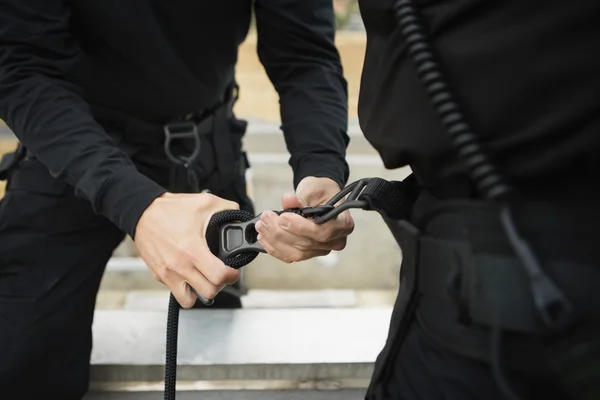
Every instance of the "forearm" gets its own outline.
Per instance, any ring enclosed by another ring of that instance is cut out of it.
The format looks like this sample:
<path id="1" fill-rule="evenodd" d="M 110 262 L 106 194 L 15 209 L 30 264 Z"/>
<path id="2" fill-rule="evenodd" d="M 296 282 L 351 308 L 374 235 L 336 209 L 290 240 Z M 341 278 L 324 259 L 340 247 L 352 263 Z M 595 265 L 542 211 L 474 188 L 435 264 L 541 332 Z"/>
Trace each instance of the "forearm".
<path id="1" fill-rule="evenodd" d="M 291 156 L 290 163 L 294 171 L 294 185 L 307 176 L 330 177 L 343 186 L 348 178 L 348 166 L 345 160 L 346 150 L 349 140 L 347 133 L 348 111 L 347 83 L 344 77 L 339 55 L 334 43 L 335 23 L 331 2 L 326 0 L 264 0 L 257 2 L 258 54 L 280 98 L 282 127 Z"/>
<path id="2" fill-rule="evenodd" d="M 79 87 L 69 83 L 65 78 L 79 61 L 80 51 L 69 30 L 70 10 L 65 0 L 0 0 L 0 99 L 0 118 L 5 121 L 28 150 L 45 165 L 53 176 L 63 179 L 74 187 L 77 195 L 88 200 L 96 213 L 105 216 L 128 234 L 133 235 L 138 218 L 150 202 L 165 190 L 138 172 L 130 159 L 111 140 L 101 127 L 95 121 Z"/>
<path id="3" fill-rule="evenodd" d="M 105 216 L 125 232 L 133 236 L 137 219 L 154 198 L 163 193 L 164 189 L 138 172 L 130 159 L 112 142 L 108 136 L 94 120 L 85 102 L 64 82 L 47 76 L 33 75 L 25 73 L 11 73 L 5 62 L 2 68 L 3 73 L 0 82 L 0 90 L 3 94 L 0 100 L 0 118 L 4 119 L 27 149 L 48 168 L 52 175 L 64 179 L 74 187 L 76 195 L 87 199 L 96 213 Z"/>
<path id="4" fill-rule="evenodd" d="M 347 146 L 349 141 L 347 133 L 347 98 L 345 94 L 345 81 L 334 72 L 320 69 L 316 67 L 308 71 L 298 72 L 294 79 L 296 85 L 280 90 L 282 127 L 291 156 L 290 164 L 294 172 L 294 181 L 295 185 L 306 176 L 329 177 L 336 181 L 340 186 L 344 186 L 348 178 L 348 166 L 345 159 Z"/>

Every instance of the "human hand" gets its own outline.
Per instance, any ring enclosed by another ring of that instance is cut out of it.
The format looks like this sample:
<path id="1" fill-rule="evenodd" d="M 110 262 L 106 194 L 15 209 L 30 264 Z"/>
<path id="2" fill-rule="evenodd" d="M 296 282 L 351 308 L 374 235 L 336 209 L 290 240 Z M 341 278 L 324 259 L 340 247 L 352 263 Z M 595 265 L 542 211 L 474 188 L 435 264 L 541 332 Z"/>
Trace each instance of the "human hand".
<path id="1" fill-rule="evenodd" d="M 339 251 L 345 248 L 348 236 L 354 230 L 354 223 L 349 211 L 344 211 L 336 218 L 318 226 L 312 221 L 294 213 L 285 213 L 278 215 L 270 210 L 262 213 L 260 219 L 255 226 L 258 233 L 258 241 L 270 255 L 287 263 L 302 261 L 315 257 L 329 254 L 332 250 Z M 307 177 L 300 182 L 295 193 L 285 193 L 282 198 L 282 208 L 311 207 L 322 205 L 341 190 L 336 182 L 328 178 Z"/>
<path id="2" fill-rule="evenodd" d="M 239 278 L 239 271 L 225 265 L 219 258 L 212 254 L 205 239 L 206 229 L 213 214 L 228 209 L 239 209 L 239 205 L 207 193 L 193 194 L 178 194 L 166 193 L 153 201 L 140 218 L 137 225 L 134 241 L 141 257 L 143 258 L 154 278 L 168 287 L 180 305 L 184 308 L 194 307 L 197 297 L 193 290 L 206 299 L 213 299 L 226 285 L 235 283 Z"/>

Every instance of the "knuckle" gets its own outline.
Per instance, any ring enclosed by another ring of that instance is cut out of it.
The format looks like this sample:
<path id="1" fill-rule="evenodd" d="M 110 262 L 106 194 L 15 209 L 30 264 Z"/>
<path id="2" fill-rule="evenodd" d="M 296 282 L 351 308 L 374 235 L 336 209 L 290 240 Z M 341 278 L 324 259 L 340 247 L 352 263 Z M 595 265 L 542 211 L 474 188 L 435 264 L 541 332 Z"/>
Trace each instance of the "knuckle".
<path id="1" fill-rule="evenodd" d="M 154 280 L 155 280 L 162 283 L 163 281 L 162 277 L 161 276 L 158 272 L 158 271 L 154 269 L 150 269 L 150 272 Z"/>
<path id="2" fill-rule="evenodd" d="M 210 282 L 215 285 L 219 285 L 223 284 L 226 280 L 226 272 L 225 268 L 212 268 L 210 272 Z"/>
<path id="3" fill-rule="evenodd" d="M 302 238 L 296 242 L 296 248 L 302 251 L 306 251 L 311 249 L 313 246 L 313 241 L 308 238 Z"/>
<path id="4" fill-rule="evenodd" d="M 275 228 L 274 228 L 270 236 L 274 242 L 277 241 L 281 241 L 281 240 L 285 235 L 284 236 L 284 232 L 281 228 L 277 227 Z"/>
<path id="5" fill-rule="evenodd" d="M 302 261 L 304 257 L 304 253 L 300 251 L 293 251 L 289 256 L 289 260 L 290 258 L 291 262 L 297 262 Z"/>
<path id="6" fill-rule="evenodd" d="M 347 245 L 347 241 L 344 239 L 345 240 L 341 240 L 335 241 L 332 245 L 332 250 L 339 251 L 343 250 L 346 246 Z"/>
<path id="7" fill-rule="evenodd" d="M 178 258 L 182 259 L 182 258 L 192 262 L 196 258 L 196 254 L 198 247 L 197 241 L 193 238 L 187 238 L 179 244 L 178 249 L 179 256 Z"/>
<path id="8" fill-rule="evenodd" d="M 354 219 L 348 218 L 347 222 L 346 223 L 346 230 L 348 233 L 349 234 L 353 232 L 355 228 L 355 224 L 353 220 Z"/>
<path id="9" fill-rule="evenodd" d="M 225 266 L 222 271 L 220 276 L 222 280 L 218 283 L 221 284 L 230 284 L 237 281 L 239 279 L 240 271 L 234 268 L 229 267 Z"/>
<path id="10" fill-rule="evenodd" d="M 203 290 L 201 293 L 202 296 L 208 299 L 213 299 L 216 297 L 219 292 L 219 288 L 220 287 L 211 285 Z"/>
<path id="11" fill-rule="evenodd" d="M 201 195 L 202 197 L 200 203 L 200 207 L 211 207 L 217 204 L 218 198 L 214 195 L 210 193 L 202 193 Z"/>
<path id="12" fill-rule="evenodd" d="M 321 231 L 318 234 L 318 240 L 321 242 L 327 242 L 332 236 L 332 228 L 330 227 L 323 227 Z"/>
<path id="13" fill-rule="evenodd" d="M 278 253 L 277 258 L 279 259 L 285 263 L 288 264 L 290 264 L 294 262 L 292 258 L 288 255 L 287 254 L 285 255 L 281 254 L 280 256 Z"/>
<path id="14" fill-rule="evenodd" d="M 180 300 L 178 300 L 178 301 L 182 307 L 187 309 L 192 308 L 195 304 L 196 300 L 194 297 L 190 296 L 185 296 Z"/>
<path id="15" fill-rule="evenodd" d="M 212 275 L 211 283 L 218 286 L 230 283 L 230 282 L 235 281 L 239 278 L 239 271 L 233 268 L 224 265 L 217 268 L 213 268 Z"/>
<path id="16" fill-rule="evenodd" d="M 230 209 L 239 210 L 240 207 L 238 203 L 236 202 L 231 201 L 227 201 L 227 208 Z"/>
<path id="17" fill-rule="evenodd" d="M 169 264 L 167 268 L 164 268 L 164 269 L 166 275 L 169 271 L 175 272 L 177 274 L 181 274 L 184 269 L 184 261 L 181 259 L 179 259 L 175 261 L 170 263 Z"/>
<path id="18" fill-rule="evenodd" d="M 228 267 L 228 279 L 227 283 L 233 283 L 238 281 L 240 277 L 241 273 L 239 269 L 236 269 Z"/>
<path id="19" fill-rule="evenodd" d="M 168 276 L 169 270 L 169 268 L 165 266 L 159 266 L 157 269 L 153 270 L 153 276 L 160 282 L 165 282 Z"/>

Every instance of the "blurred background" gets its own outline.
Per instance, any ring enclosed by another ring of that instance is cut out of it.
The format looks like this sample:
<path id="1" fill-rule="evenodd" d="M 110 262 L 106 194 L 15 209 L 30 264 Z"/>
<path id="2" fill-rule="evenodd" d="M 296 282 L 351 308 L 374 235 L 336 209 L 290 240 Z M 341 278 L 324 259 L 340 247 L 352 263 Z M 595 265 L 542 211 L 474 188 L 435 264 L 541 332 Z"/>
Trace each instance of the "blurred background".
<path id="1" fill-rule="evenodd" d="M 378 215 L 372 212 L 353 211 L 356 227 L 346 249 L 328 256 L 291 265 L 285 264 L 262 254 L 250 265 L 243 270 L 242 282 L 248 292 L 243 301 L 246 307 L 374 307 L 391 305 L 395 297 L 400 259 L 400 251 Z M 236 106 L 237 116 L 249 120 L 249 130 L 244 141 L 252 167 L 248 172 L 249 190 L 255 202 L 257 212 L 267 209 L 281 209 L 280 198 L 284 192 L 292 189 L 292 173 L 287 161 L 289 157 L 279 126 L 280 122 L 278 97 L 257 57 L 255 32 L 251 32 L 240 48 L 237 76 L 240 87 L 240 99 Z M 349 131 L 351 142 L 347 153 L 351 172 L 350 181 L 369 176 L 378 176 L 390 179 L 403 179 L 409 170 L 386 171 L 377 155 L 362 135 L 357 120 L 357 104 L 361 73 L 365 50 L 365 35 L 356 0 L 335 0 L 334 4 L 337 17 L 338 30 L 336 39 L 349 89 Z M 126 239 L 116 251 L 108 266 L 98 298 L 98 309 L 162 309 L 166 307 L 165 297 L 168 293 L 163 286 L 154 281 L 137 255 L 131 240 Z M 16 140 L 4 123 L 0 120 L 0 153 L 12 150 L 16 145 Z M 0 183 L 0 196 L 3 195 L 5 181 Z"/>

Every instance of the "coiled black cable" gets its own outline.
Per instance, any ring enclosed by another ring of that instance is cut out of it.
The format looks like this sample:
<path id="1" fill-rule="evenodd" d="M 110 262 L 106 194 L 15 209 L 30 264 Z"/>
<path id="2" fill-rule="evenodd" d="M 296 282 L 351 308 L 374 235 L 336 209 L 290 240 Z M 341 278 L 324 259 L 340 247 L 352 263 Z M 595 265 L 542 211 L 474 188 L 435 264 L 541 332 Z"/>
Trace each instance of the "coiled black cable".
<path id="1" fill-rule="evenodd" d="M 479 138 L 474 133 L 467 119 L 461 110 L 460 106 L 448 84 L 441 66 L 437 59 L 435 52 L 427 39 L 426 32 L 417 9 L 412 0 L 397 0 L 394 5 L 394 10 L 403 34 L 406 40 L 408 51 L 416 67 L 416 71 L 447 131 L 451 136 L 452 142 L 458 155 L 466 167 L 472 180 L 483 197 L 491 199 L 497 199 L 505 197 L 513 190 L 506 182 L 479 143 Z"/>
<path id="2" fill-rule="evenodd" d="M 177 363 L 178 335 L 179 314 L 181 307 L 171 292 L 169 300 L 166 335 L 166 351 L 164 400 L 176 400 Z M 254 218 L 254 215 L 244 210 L 227 210 L 214 214 L 211 218 L 206 231 L 206 239 L 210 249 L 213 254 L 218 254 L 219 238 L 219 229 L 223 224 L 233 222 L 244 222 Z M 257 257 L 258 253 L 245 253 L 234 257 L 230 257 L 223 260 L 224 264 L 233 268 L 238 269 L 250 263 Z"/>
<path id="3" fill-rule="evenodd" d="M 513 219 L 511 204 L 514 200 L 514 190 L 499 172 L 480 143 L 478 136 L 474 133 L 455 96 L 449 85 L 435 52 L 427 38 L 427 33 L 419 12 L 412 0 L 395 0 L 394 5 L 394 12 L 401 30 L 407 43 L 408 52 L 415 66 L 416 71 L 433 105 L 450 137 L 459 159 L 463 162 L 469 176 L 483 198 L 502 202 L 501 207 L 500 218 L 509 242 L 522 263 L 524 268 L 530 279 L 533 298 L 541 318 L 549 328 L 556 329 L 566 326 L 572 319 L 570 304 L 558 288 L 543 271 L 529 244 L 519 235 Z M 492 334 L 492 368 L 498 384 L 505 396 L 510 399 L 518 399 L 503 376 L 497 355 L 500 351 L 500 327 L 494 327 Z"/>

